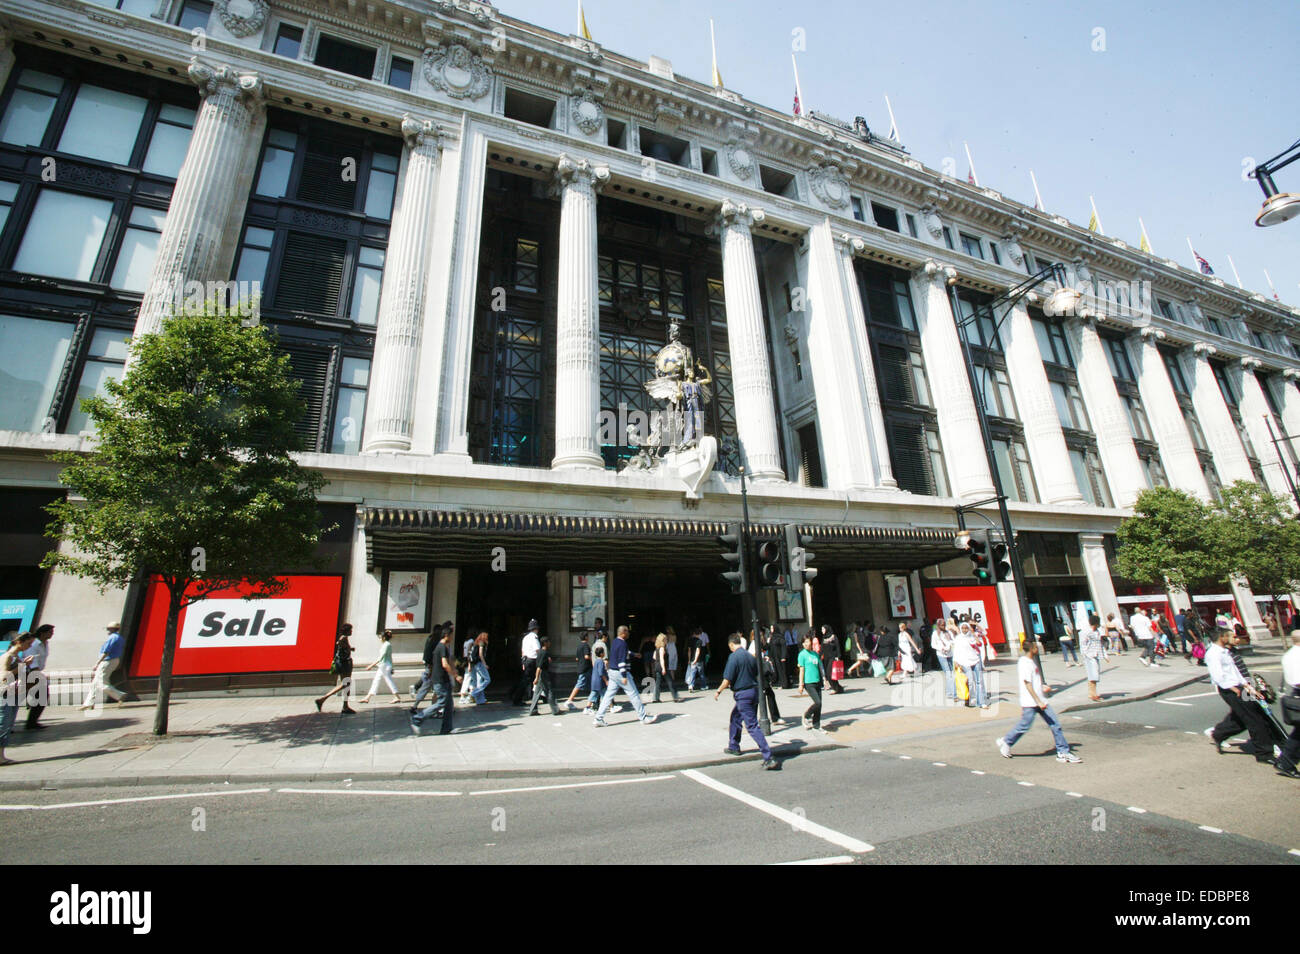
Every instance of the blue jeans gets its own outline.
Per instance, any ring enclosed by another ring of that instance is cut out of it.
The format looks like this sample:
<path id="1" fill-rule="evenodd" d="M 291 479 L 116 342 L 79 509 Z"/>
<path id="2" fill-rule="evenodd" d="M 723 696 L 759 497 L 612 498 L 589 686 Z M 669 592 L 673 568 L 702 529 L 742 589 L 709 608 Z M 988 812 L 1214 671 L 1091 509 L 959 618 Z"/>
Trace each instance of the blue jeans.
<path id="1" fill-rule="evenodd" d="M 765 762 L 773 757 L 771 749 L 759 725 L 756 712 L 757 700 L 757 689 L 745 689 L 733 693 L 734 704 L 730 716 L 729 739 L 729 749 L 739 750 L 741 737 L 741 723 L 756 743 Z"/>
<path id="2" fill-rule="evenodd" d="M 975 705 L 982 707 L 988 704 L 982 663 L 978 662 L 968 666 L 962 667 L 966 675 L 970 696 Z"/>
<path id="3" fill-rule="evenodd" d="M 435 694 L 435 701 L 419 713 L 412 716 L 412 721 L 417 725 L 421 724 L 430 715 L 442 715 L 442 725 L 440 734 L 450 734 L 452 730 L 454 707 L 454 700 L 451 686 L 436 681 L 432 687 Z"/>
<path id="4" fill-rule="evenodd" d="M 1014 745 L 1029 729 L 1036 715 L 1041 714 L 1051 730 L 1053 735 L 1057 754 L 1062 756 L 1070 751 L 1069 743 L 1064 736 L 1059 718 L 1049 705 L 1041 708 L 1028 707 L 1022 708 L 1022 718 L 1003 740 L 1009 747 Z"/>
<path id="5" fill-rule="evenodd" d="M 603 717 L 616 693 L 621 689 L 627 694 L 637 714 L 638 718 L 643 719 L 647 716 L 644 706 L 633 680 L 625 673 L 612 669 L 608 674 L 608 683 L 597 714 L 597 719 Z"/>
<path id="6" fill-rule="evenodd" d="M 487 703 L 485 692 L 486 687 L 492 682 L 486 663 L 480 662 L 474 666 L 470 686 L 470 691 L 475 701 L 480 704 Z"/>
<path id="7" fill-rule="evenodd" d="M 1060 645 L 1063 658 L 1063 662 L 1069 662 L 1072 654 L 1074 658 L 1073 661 L 1077 664 L 1080 660 L 1073 640 L 1061 640 Z"/>
<path id="8" fill-rule="evenodd" d="M 952 657 L 937 653 L 940 665 L 944 673 L 945 681 L 945 695 L 947 699 L 955 699 L 955 680 Z"/>
<path id="9" fill-rule="evenodd" d="M 7 700 L 0 708 L 0 750 L 7 745 L 10 734 L 18 713 L 19 706 L 16 700 L 10 705 Z M 13 683 L 10 688 L 15 700 L 18 698 L 17 683 Z"/>

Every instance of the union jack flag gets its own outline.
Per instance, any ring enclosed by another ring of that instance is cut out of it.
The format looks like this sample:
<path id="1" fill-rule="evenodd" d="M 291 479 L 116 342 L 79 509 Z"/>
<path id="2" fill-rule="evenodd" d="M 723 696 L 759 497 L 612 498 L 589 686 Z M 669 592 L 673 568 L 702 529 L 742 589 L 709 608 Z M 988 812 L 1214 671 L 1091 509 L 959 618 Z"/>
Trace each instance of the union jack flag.
<path id="1" fill-rule="evenodd" d="M 796 88 L 793 101 L 793 116 L 801 116 L 801 105 L 797 89 Z"/>
<path id="2" fill-rule="evenodd" d="M 1205 275 L 1213 275 L 1214 272 L 1208 261 L 1193 250 L 1194 257 L 1201 273 Z"/>

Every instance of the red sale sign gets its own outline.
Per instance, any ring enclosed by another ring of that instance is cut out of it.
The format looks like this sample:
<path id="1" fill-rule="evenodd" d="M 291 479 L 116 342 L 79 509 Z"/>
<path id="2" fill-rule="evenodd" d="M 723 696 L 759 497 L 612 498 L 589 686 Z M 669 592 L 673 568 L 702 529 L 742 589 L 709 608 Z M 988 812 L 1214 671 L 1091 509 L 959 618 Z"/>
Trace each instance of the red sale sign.
<path id="1" fill-rule="evenodd" d="M 924 589 L 924 597 L 927 619 L 932 622 L 939 617 L 949 618 L 952 611 L 956 611 L 958 618 L 967 614 L 973 619 L 978 618 L 988 629 L 989 641 L 995 645 L 1004 645 L 1006 641 L 995 588 L 991 586 L 938 586 Z"/>
<path id="2" fill-rule="evenodd" d="M 282 578 L 288 585 L 284 592 L 273 597 L 241 598 L 251 590 L 238 587 L 219 591 L 181 610 L 173 672 L 177 675 L 202 675 L 329 670 L 338 631 L 343 579 L 339 576 L 291 576 Z M 133 677 L 157 677 L 160 671 L 167 616 L 167 589 L 154 579 L 148 586 L 139 636 L 134 647 L 130 672 Z"/>

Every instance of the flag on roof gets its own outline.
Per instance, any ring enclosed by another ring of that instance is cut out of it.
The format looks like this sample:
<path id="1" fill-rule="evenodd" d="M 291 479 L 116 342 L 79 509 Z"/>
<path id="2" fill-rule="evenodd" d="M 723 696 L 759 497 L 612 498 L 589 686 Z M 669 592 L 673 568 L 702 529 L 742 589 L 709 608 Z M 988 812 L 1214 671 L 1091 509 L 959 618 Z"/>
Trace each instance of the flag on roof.
<path id="1" fill-rule="evenodd" d="M 798 116 L 802 115 L 801 110 L 801 105 L 798 90 L 795 90 L 793 102 L 793 115 Z"/>
<path id="2" fill-rule="evenodd" d="M 1140 250 L 1151 255 L 1152 249 L 1142 220 L 1139 216 L 1139 222 L 1141 234 L 1140 245 Z"/>
<path id="3" fill-rule="evenodd" d="M 578 9 L 578 20 L 579 34 L 582 38 L 590 41 L 593 39 L 590 33 L 585 20 L 585 16 L 581 2 L 579 2 Z"/>
<path id="4" fill-rule="evenodd" d="M 1194 258 L 1201 273 L 1205 275 L 1214 275 L 1214 272 L 1207 260 L 1193 250 Z"/>
<path id="5" fill-rule="evenodd" d="M 712 80 L 714 88 L 723 88 L 724 84 L 718 68 L 717 60 L 716 43 L 714 31 L 714 23 L 712 18 L 710 18 L 710 31 L 712 55 Z"/>
<path id="6" fill-rule="evenodd" d="M 1099 220 L 1096 211 L 1094 210 L 1091 215 L 1088 225 L 1088 230 L 1095 232 L 1099 231 Z"/>

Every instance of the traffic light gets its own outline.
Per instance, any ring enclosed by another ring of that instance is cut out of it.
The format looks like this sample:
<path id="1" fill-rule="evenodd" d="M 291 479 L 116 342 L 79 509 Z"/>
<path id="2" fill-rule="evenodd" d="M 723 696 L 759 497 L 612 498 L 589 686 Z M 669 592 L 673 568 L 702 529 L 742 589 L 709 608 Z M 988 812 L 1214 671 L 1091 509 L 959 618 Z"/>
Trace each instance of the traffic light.
<path id="1" fill-rule="evenodd" d="M 747 592 L 747 569 L 745 560 L 742 527 L 739 523 L 728 524 L 727 532 L 716 539 L 725 547 L 721 558 L 728 563 L 729 569 L 719 575 L 730 585 L 732 594 L 743 594 Z"/>
<path id="2" fill-rule="evenodd" d="M 781 588 L 787 576 L 783 562 L 783 550 L 780 540 L 773 538 L 768 538 L 755 541 L 755 554 L 757 570 L 757 585 L 762 588 Z"/>
<path id="3" fill-rule="evenodd" d="M 808 565 L 815 555 L 803 548 L 797 524 L 787 524 L 784 528 L 784 537 L 789 565 L 789 573 L 786 588 L 795 591 L 801 591 L 805 582 L 810 582 L 818 575 L 818 570 Z"/>
<path id="4" fill-rule="evenodd" d="M 965 548 L 972 565 L 972 574 L 979 585 L 986 585 L 995 582 L 990 564 L 990 542 L 988 530 L 968 531 Z"/>
<path id="5" fill-rule="evenodd" d="M 990 559 L 994 575 L 997 582 L 1005 582 L 1011 578 L 1012 572 L 1007 543 L 1001 542 L 992 542 L 990 548 Z"/>

